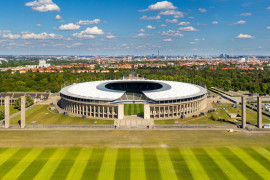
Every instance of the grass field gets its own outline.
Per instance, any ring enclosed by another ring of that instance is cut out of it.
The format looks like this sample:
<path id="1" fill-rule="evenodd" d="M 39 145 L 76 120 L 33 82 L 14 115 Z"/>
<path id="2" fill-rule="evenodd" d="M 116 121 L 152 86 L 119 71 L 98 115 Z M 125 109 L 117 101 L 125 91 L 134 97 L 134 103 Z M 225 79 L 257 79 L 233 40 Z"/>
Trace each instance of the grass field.
<path id="1" fill-rule="evenodd" d="M 71 117 L 67 115 L 61 114 L 59 114 L 55 111 L 50 111 L 49 108 L 51 106 L 47 105 L 38 105 L 31 109 L 26 112 L 26 124 L 112 124 L 115 122 L 111 120 L 97 120 L 83 119 L 80 117 Z M 11 120 L 11 124 L 17 124 L 20 119 L 20 116 L 18 116 L 12 119 Z"/>
<path id="2" fill-rule="evenodd" d="M 124 104 L 124 115 L 131 115 L 135 114 L 140 115 L 144 115 L 144 104 Z"/>
<path id="3" fill-rule="evenodd" d="M 143 180 L 147 179 L 152 180 L 166 179 L 170 180 L 179 179 L 257 179 L 270 179 L 270 148 L 145 148 L 141 149 L 119 148 L 66 148 L 26 149 L 22 148 L 6 149 L 1 148 L 0 151 L 0 179 L 36 179 L 40 180 L 45 179 L 68 179 L 72 180 L 76 179 L 107 180 L 111 179 L 122 180 L 132 179 L 137 180 Z"/>
<path id="4" fill-rule="evenodd" d="M 248 179 L 254 180 L 261 179 L 270 179 L 270 133 L 256 133 L 254 134 L 242 132 L 229 133 L 225 131 L 112 131 L 60 130 L 62 131 L 34 130 L 27 131 L 11 130 L 1 130 L 0 135 L 0 179 L 58 179 L 68 179 L 72 180 L 79 179 L 94 179 L 106 180 L 110 179 L 123 180 L 132 179 L 136 180 L 183 179 Z"/>
<path id="5" fill-rule="evenodd" d="M 10 115 L 12 115 L 18 112 L 19 112 L 19 110 L 14 108 L 14 106 L 10 106 Z M 6 108 L 4 106 L 0 106 L 0 110 L 4 110 Z"/>
<path id="6" fill-rule="evenodd" d="M 227 109 L 229 113 L 239 113 L 241 116 L 241 107 L 237 108 L 232 107 L 232 104 L 213 104 L 213 108 L 217 108 L 217 112 L 206 113 L 206 115 L 195 118 L 194 117 L 190 117 L 183 119 L 162 120 L 157 120 L 156 119 L 155 124 L 176 124 L 176 122 L 178 122 L 177 124 L 241 124 L 241 118 L 236 119 L 230 118 L 226 111 L 223 108 Z M 252 124 L 256 124 L 257 122 L 257 116 L 256 112 L 251 110 L 247 108 L 247 123 Z M 221 118 L 226 120 L 224 121 L 215 121 L 211 120 L 211 116 L 215 117 L 215 119 Z M 263 115 L 263 123 L 270 123 L 270 118 L 264 117 Z"/>

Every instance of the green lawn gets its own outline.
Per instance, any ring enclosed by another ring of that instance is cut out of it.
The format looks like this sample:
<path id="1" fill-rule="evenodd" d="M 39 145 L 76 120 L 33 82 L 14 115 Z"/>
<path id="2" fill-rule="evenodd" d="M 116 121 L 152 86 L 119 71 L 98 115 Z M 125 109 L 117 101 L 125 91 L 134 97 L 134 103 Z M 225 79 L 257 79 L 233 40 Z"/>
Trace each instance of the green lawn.
<path id="1" fill-rule="evenodd" d="M 125 104 L 124 107 L 124 115 L 131 115 L 135 114 L 140 115 L 144 115 L 144 104 Z"/>
<path id="2" fill-rule="evenodd" d="M 239 113 L 241 116 L 241 105 L 239 108 L 235 108 L 230 104 L 213 104 L 213 108 L 217 108 L 216 112 L 207 113 L 205 114 L 207 115 L 194 118 L 195 117 L 190 117 L 183 119 L 160 120 L 156 120 L 154 124 L 241 124 L 241 118 L 235 119 L 230 118 L 228 114 L 226 112 L 224 108 L 226 108 L 227 109 L 229 113 Z M 257 122 L 257 113 L 254 111 L 250 111 L 247 107 L 247 123 L 254 124 L 258 123 Z M 266 119 L 263 115 L 263 123 L 270 123 L 270 118 Z M 225 121 L 217 121 L 220 118 L 225 119 Z M 217 120 L 215 121 L 211 119 L 211 115 L 212 116 Z"/>
<path id="3" fill-rule="evenodd" d="M 61 114 L 59 114 L 55 111 L 50 111 L 49 108 L 51 106 L 45 105 L 38 105 L 31 109 L 26 112 L 26 124 L 112 124 L 115 122 L 112 120 L 96 120 L 84 119 L 80 117 L 72 117 L 67 115 Z M 20 116 L 14 117 L 16 118 L 11 119 L 11 124 L 18 124 L 16 123 L 20 120 Z"/>
<path id="4" fill-rule="evenodd" d="M 14 106 L 10 106 L 10 115 L 12 115 L 18 112 L 19 112 L 19 110 L 14 108 Z M 4 110 L 6 108 L 4 106 L 0 106 L 0 110 Z"/>
<path id="5" fill-rule="evenodd" d="M 0 179 L 36 179 L 40 180 L 44 179 L 68 179 L 73 180 L 77 179 L 106 180 L 112 179 L 121 180 L 135 179 L 133 180 L 156 180 L 167 179 L 171 180 L 182 179 L 257 179 L 270 179 L 270 148 L 240 148 L 236 147 L 234 148 L 145 148 L 141 149 L 119 148 L 46 148 L 28 149 L 22 148 L 8 149 L 4 148 L 0 149 Z"/>
<path id="6" fill-rule="evenodd" d="M 110 130 L 103 131 L 91 130 L 22 130 L 0 130 L 0 179 L 36 179 L 40 180 L 45 179 L 66 179 L 70 180 L 81 179 L 94 179 L 106 180 L 111 179 L 122 180 L 126 180 L 130 179 L 134 180 L 185 179 L 257 179 L 270 179 L 270 133 L 255 133 L 239 132 L 229 133 L 226 131 L 183 131 L 179 130 L 175 131 L 155 131 L 143 130 L 139 131 L 125 130 L 118 131 Z"/>

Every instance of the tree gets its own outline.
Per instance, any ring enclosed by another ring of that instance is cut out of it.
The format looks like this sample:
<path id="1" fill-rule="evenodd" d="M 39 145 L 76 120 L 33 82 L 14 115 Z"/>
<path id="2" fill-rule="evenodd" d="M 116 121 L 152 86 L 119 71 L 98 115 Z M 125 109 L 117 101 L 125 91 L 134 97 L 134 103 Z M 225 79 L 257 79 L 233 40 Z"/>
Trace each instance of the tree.
<path id="1" fill-rule="evenodd" d="M 26 102 L 25 107 L 28 107 L 34 104 L 34 102 L 31 96 L 30 95 L 26 95 L 25 99 L 26 97 Z M 17 109 L 21 110 L 21 97 L 20 97 L 15 101 L 14 106 L 14 108 Z"/>
<path id="2" fill-rule="evenodd" d="M 0 120 L 3 120 L 5 117 L 4 110 L 0 110 Z"/>

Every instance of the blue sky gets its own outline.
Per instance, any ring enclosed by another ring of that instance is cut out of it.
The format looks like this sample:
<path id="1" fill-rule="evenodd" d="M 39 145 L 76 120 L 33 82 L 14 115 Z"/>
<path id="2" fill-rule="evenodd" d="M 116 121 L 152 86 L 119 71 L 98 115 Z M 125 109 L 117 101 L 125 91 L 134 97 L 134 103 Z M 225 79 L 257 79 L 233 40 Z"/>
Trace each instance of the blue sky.
<path id="1" fill-rule="evenodd" d="M 175 0 L 167 1 L 139 0 L 133 1 L 119 0 L 10 0 L 8 1 L 0 1 L 0 54 L 29 55 L 136 55 L 157 54 L 158 49 L 162 55 L 217 55 L 224 53 L 235 55 L 270 55 L 270 0 Z"/>

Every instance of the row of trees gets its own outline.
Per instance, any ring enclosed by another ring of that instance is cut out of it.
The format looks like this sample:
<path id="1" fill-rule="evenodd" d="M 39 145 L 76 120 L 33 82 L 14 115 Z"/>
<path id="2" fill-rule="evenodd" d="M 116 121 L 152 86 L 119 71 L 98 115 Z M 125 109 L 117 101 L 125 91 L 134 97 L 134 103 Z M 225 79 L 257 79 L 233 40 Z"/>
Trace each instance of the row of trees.
<path id="1" fill-rule="evenodd" d="M 270 94 L 270 70 L 261 71 L 231 70 L 221 70 L 223 69 L 212 70 L 208 67 L 202 69 L 198 69 L 195 67 L 165 67 L 163 68 L 140 68 L 136 70 L 136 73 L 149 79 L 166 80 L 187 82 L 194 83 L 202 83 L 209 87 L 218 87 L 227 91 L 231 89 L 236 90 L 250 91 L 251 93 Z M 124 76 L 128 76 L 130 74 L 130 70 L 120 70 L 120 72 L 114 73 L 113 72 L 107 73 L 73 73 L 69 72 L 59 73 L 43 73 L 29 72 L 22 74 L 16 73 L 12 75 L 10 71 L 4 72 L 0 72 L 1 79 L 0 80 L 0 92 L 15 91 L 44 91 L 51 90 L 51 92 L 59 92 L 63 85 L 88 81 L 119 79 Z"/>

